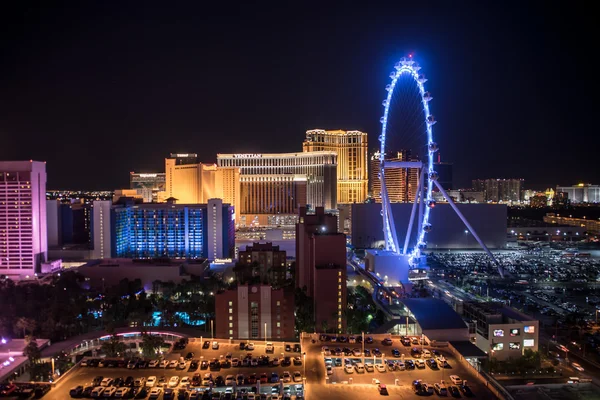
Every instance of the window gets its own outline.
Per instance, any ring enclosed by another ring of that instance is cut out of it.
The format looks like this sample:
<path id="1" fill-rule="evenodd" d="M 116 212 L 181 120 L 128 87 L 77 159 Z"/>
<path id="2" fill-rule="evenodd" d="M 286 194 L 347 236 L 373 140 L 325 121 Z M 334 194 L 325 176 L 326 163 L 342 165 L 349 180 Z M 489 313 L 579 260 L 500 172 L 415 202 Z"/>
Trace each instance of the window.
<path id="1" fill-rule="evenodd" d="M 229 306 L 232 306 L 233 304 L 233 302 L 231 301 L 229 301 Z"/>
<path id="2" fill-rule="evenodd" d="M 524 329 L 524 333 L 528 333 L 531 334 L 535 333 L 535 326 L 525 326 Z"/>
<path id="3" fill-rule="evenodd" d="M 231 328 L 233 327 L 233 323 L 230 322 L 229 325 L 230 329 Z"/>
<path id="4" fill-rule="evenodd" d="M 523 346 L 526 347 L 533 347 L 535 346 L 534 341 L 534 339 L 525 339 L 523 342 Z"/>
<path id="5" fill-rule="evenodd" d="M 233 330 L 229 330 L 229 334 L 232 335 L 233 335 Z"/>
<path id="6" fill-rule="evenodd" d="M 229 308 L 229 313 L 232 314 L 233 313 L 233 309 L 231 308 Z"/>
<path id="7" fill-rule="evenodd" d="M 230 315 L 229 318 L 230 322 L 231 321 L 233 320 L 233 316 Z"/>
<path id="8" fill-rule="evenodd" d="M 256 302 L 251 302 L 251 337 L 254 338 L 258 338 L 259 336 L 259 320 L 258 303 Z"/>
<path id="9" fill-rule="evenodd" d="M 277 301 L 276 304 L 278 306 L 280 306 L 280 301 Z"/>

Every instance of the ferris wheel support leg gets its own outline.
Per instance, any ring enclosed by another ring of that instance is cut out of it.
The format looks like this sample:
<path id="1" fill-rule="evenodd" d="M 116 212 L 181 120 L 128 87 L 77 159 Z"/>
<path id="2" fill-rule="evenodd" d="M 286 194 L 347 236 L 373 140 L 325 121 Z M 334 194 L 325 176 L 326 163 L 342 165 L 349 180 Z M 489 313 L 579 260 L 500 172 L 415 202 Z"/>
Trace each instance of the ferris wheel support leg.
<path id="1" fill-rule="evenodd" d="M 424 183 L 424 176 L 425 168 L 422 169 L 420 176 L 419 185 L 415 193 L 414 200 L 411 212 L 410 218 L 406 235 L 404 243 L 403 252 L 402 254 L 407 254 L 407 251 L 410 238 L 414 222 L 415 215 L 417 208 L 417 203 L 419 196 L 420 190 Z"/>
<path id="2" fill-rule="evenodd" d="M 428 169 L 426 166 L 423 166 L 421 170 L 420 182 L 417 190 L 420 194 L 419 199 L 419 205 L 418 224 L 417 239 L 417 243 L 419 240 L 419 234 L 421 236 L 423 219 L 424 215 L 425 195 L 424 174 L 426 174 Z"/>
<path id="3" fill-rule="evenodd" d="M 460 211 L 452 199 L 438 182 L 437 180 L 433 180 L 434 183 L 448 202 L 455 212 L 459 217 L 479 244 L 484 250 L 496 265 L 501 278 L 504 278 L 504 273 L 503 269 L 495 258 L 491 252 L 480 238 L 468 221 Z"/>
<path id="4" fill-rule="evenodd" d="M 395 224 L 391 207 L 389 200 L 387 188 L 385 180 L 385 171 L 383 167 L 381 170 L 382 204 L 384 213 L 383 217 L 384 227 L 384 237 L 385 241 L 386 249 L 398 253 L 399 251 L 399 244 L 397 238 L 397 234 L 395 228 Z"/>

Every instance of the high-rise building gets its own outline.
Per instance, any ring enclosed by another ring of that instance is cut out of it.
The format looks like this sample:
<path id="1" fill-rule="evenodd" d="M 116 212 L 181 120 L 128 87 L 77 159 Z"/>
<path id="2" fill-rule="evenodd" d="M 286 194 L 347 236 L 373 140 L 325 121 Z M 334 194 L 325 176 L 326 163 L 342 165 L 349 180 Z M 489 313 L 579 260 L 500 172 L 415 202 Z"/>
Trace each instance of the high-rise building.
<path id="1" fill-rule="evenodd" d="M 557 186 L 556 191 L 557 193 L 561 192 L 566 193 L 568 198 L 570 202 L 574 204 L 579 203 L 600 203 L 600 186 L 582 183 L 576 184 L 578 185 L 563 187 L 565 186 Z"/>
<path id="2" fill-rule="evenodd" d="M 385 177 L 388 196 L 391 203 L 414 202 L 415 193 L 418 187 L 420 168 L 386 168 Z M 377 203 L 381 203 L 380 158 L 380 152 L 376 151 L 371 155 L 370 162 L 370 178 L 372 197 Z M 411 151 L 401 150 L 385 156 L 385 161 L 419 161 L 416 157 L 411 155 Z"/>
<path id="3" fill-rule="evenodd" d="M 287 260 L 286 250 L 280 250 L 280 247 L 269 242 L 266 243 L 256 243 L 246 246 L 245 250 L 240 250 L 238 255 L 239 263 L 244 266 L 250 267 L 255 263 L 259 266 L 259 271 L 255 272 L 261 277 L 261 281 L 267 281 L 273 284 L 281 284 L 285 281 L 287 268 L 286 264 Z"/>
<path id="4" fill-rule="evenodd" d="M 216 318 L 216 337 L 235 339 L 270 339 L 277 340 L 294 338 L 295 320 L 294 314 L 295 308 L 293 291 L 287 291 L 283 289 L 274 289 L 268 285 L 240 285 L 235 288 L 216 294 L 215 299 L 215 307 L 218 312 Z"/>
<path id="5" fill-rule="evenodd" d="M 364 202 L 368 194 L 368 134 L 360 131 L 327 130 L 315 129 L 306 131 L 306 138 L 303 143 L 303 152 L 324 151 L 334 151 L 337 155 L 337 203 L 359 203 Z"/>
<path id="6" fill-rule="evenodd" d="M 472 181 L 472 187 L 474 191 L 483 192 L 484 194 L 485 201 L 494 202 L 510 202 L 517 203 L 521 201 L 521 193 L 523 189 L 524 179 L 479 179 Z"/>
<path id="7" fill-rule="evenodd" d="M 321 207 L 334 210 L 337 204 L 336 197 L 336 153 L 320 151 L 314 152 L 271 154 L 217 154 L 217 164 L 219 168 L 239 168 L 241 185 L 240 214 L 239 222 L 240 226 L 249 226 L 255 223 L 259 225 L 268 225 L 270 216 L 297 215 L 300 206 Z"/>
<path id="8" fill-rule="evenodd" d="M 177 204 L 172 201 L 158 204 L 150 203 L 137 204 L 127 199 L 121 199 L 119 204 L 113 204 L 109 201 L 94 201 L 94 249 L 93 253 L 95 258 L 228 258 L 233 256 L 235 235 L 234 216 L 233 207 L 228 204 L 223 204 L 220 199 L 210 199 L 207 204 Z"/>
<path id="9" fill-rule="evenodd" d="M 46 168 L 44 162 L 30 161 L 1 161 L 0 166 L 0 275 L 5 275 L 10 278 L 22 279 L 41 271 L 41 264 L 47 261 L 47 228 L 46 205 Z"/>
<path id="10" fill-rule="evenodd" d="M 337 217 L 326 213 L 322 207 L 317 207 L 314 214 L 308 214 L 306 208 L 301 207 L 299 217 L 299 222 L 296 226 L 296 287 L 302 289 L 306 288 L 307 295 L 313 298 L 314 303 L 315 321 L 317 329 L 334 330 L 340 333 L 344 331 L 346 324 L 345 313 L 347 302 L 346 269 L 346 236 L 338 231 Z"/>
<path id="11" fill-rule="evenodd" d="M 165 159 L 166 181 L 166 197 L 175 198 L 179 203 L 192 204 L 200 204 L 207 203 L 209 199 L 218 198 L 233 206 L 237 217 L 239 215 L 241 191 L 240 180 L 240 168 L 234 167 L 220 167 L 215 164 L 206 164 L 198 162 L 197 154 L 171 154 L 169 158 Z"/>
<path id="12" fill-rule="evenodd" d="M 159 193 L 166 191 L 166 173 L 140 173 L 130 172 L 130 189 L 136 189 L 145 202 L 159 202 Z"/>

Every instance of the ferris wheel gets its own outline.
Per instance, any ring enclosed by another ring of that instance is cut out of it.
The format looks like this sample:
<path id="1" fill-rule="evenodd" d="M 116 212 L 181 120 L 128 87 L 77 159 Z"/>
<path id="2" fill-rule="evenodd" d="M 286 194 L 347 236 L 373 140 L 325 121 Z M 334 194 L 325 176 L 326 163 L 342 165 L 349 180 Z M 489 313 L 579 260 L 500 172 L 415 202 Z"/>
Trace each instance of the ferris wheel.
<path id="1" fill-rule="evenodd" d="M 379 138 L 380 143 L 379 158 L 379 177 L 385 249 L 408 258 L 408 264 L 413 267 L 418 266 L 422 250 L 427 248 L 427 234 L 432 231 L 431 210 L 437 205 L 432 196 L 433 187 L 437 188 L 481 246 L 498 266 L 499 272 L 503 277 L 503 271 L 489 250 L 438 181 L 439 176 L 434 167 L 434 157 L 439 147 L 434 140 L 433 127 L 437 122 L 431 113 L 429 104 L 434 97 L 425 89 L 426 77 L 419 72 L 421 68 L 410 56 L 401 58 L 395 65 L 395 69 L 390 75 L 391 83 L 386 86 L 387 95 L 383 103 L 384 113 L 380 120 L 382 128 Z M 412 203 L 410 217 L 403 242 L 399 242 L 391 205 L 396 202 Z"/>

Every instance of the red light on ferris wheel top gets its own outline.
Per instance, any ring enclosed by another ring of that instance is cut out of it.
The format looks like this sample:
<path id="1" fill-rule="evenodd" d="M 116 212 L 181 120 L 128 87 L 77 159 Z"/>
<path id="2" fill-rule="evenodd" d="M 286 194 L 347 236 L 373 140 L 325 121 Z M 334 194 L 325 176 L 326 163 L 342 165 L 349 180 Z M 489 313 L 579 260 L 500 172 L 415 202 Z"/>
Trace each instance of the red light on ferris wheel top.
<path id="1" fill-rule="evenodd" d="M 411 54 L 409 54 L 409 56 L 411 59 L 413 55 Z"/>

